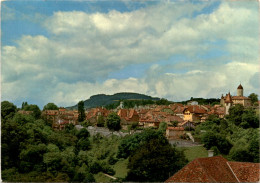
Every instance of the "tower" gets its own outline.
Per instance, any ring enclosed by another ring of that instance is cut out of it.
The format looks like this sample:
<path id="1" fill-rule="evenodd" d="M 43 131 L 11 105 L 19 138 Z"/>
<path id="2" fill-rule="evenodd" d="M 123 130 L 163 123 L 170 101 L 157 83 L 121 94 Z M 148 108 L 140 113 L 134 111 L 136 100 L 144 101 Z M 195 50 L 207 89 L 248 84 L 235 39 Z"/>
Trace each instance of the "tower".
<path id="1" fill-rule="evenodd" d="M 233 101 L 232 100 L 232 96 L 231 98 L 230 92 L 226 95 L 225 106 L 225 114 L 229 114 L 229 110 L 232 105 Z"/>
<path id="2" fill-rule="evenodd" d="M 237 96 L 243 96 L 243 88 L 241 84 L 240 84 L 237 89 Z"/>

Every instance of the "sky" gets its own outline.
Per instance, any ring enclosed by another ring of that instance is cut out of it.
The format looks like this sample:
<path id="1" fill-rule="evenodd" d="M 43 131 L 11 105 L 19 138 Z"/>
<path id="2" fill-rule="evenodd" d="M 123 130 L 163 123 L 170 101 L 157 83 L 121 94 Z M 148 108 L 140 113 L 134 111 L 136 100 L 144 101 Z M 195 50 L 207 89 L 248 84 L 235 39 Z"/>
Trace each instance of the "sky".
<path id="1" fill-rule="evenodd" d="M 259 6 L 257 1 L 188 1 L 184 0 L 172 1 L 141 1 L 119 0 L 115 1 L 77 0 L 73 1 L 53 0 L 6 0 L 1 2 L 1 101 L 7 100 L 20 107 L 22 103 L 26 101 L 30 104 L 36 104 L 41 108 L 49 102 L 65 107 L 73 105 L 96 94 L 112 94 L 120 92 L 136 92 L 175 101 L 187 100 L 192 97 L 213 98 L 219 98 L 229 92 L 235 96 L 237 87 L 241 83 L 244 88 L 244 95 L 248 96 L 251 92 L 260 95 L 259 34 Z"/>

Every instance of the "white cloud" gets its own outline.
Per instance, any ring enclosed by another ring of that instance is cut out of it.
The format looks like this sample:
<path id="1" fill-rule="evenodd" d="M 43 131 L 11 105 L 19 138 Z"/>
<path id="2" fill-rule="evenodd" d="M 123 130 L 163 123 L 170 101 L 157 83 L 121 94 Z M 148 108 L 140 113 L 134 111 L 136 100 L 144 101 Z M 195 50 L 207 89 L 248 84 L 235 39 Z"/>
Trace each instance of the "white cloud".
<path id="1" fill-rule="evenodd" d="M 101 93 L 111 94 L 122 91 L 128 91 L 144 93 L 151 95 L 168 98 L 172 100 L 185 100 L 192 96 L 205 97 L 218 97 L 220 92 L 226 92 L 227 88 L 231 90 L 240 80 L 250 92 L 259 89 L 251 84 L 257 72 L 259 44 L 256 38 L 258 34 L 258 11 L 254 8 L 254 4 L 245 6 L 232 2 L 223 2 L 220 7 L 210 14 L 202 14 L 192 18 L 194 11 L 200 11 L 210 2 L 195 4 L 179 2 L 171 2 L 169 3 L 162 3 L 130 12 L 123 13 L 113 10 L 107 13 L 95 13 L 89 14 L 77 11 L 67 12 L 57 12 L 43 22 L 43 26 L 49 31 L 51 37 L 37 36 L 24 36 L 17 41 L 17 46 L 6 46 L 2 48 L 2 68 L 3 98 L 9 100 L 20 102 L 30 99 L 42 105 L 48 101 L 52 101 L 64 106 L 71 105 L 94 94 Z M 131 64 L 139 64 L 141 63 L 156 63 L 145 73 L 143 78 L 113 79 L 106 79 L 109 74 L 126 67 Z M 168 59 L 175 55 L 182 55 L 191 61 L 183 63 L 175 63 L 163 67 L 159 61 Z M 213 59 L 205 62 L 199 55 L 207 55 L 210 50 L 219 50 L 227 52 L 226 56 L 217 56 Z M 177 68 L 188 71 L 181 74 L 174 72 Z M 169 72 L 169 68 L 173 68 L 173 73 Z M 217 45 L 220 40 L 223 44 Z"/>

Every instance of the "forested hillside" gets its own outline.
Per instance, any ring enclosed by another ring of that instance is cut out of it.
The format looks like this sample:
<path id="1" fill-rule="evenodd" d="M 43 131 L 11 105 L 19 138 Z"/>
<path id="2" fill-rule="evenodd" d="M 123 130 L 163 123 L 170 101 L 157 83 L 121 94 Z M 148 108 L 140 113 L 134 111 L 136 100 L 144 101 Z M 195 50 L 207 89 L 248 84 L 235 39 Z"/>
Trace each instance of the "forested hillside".
<path id="1" fill-rule="evenodd" d="M 91 96 L 89 99 L 84 101 L 84 107 L 87 108 L 92 108 L 101 106 L 105 106 L 111 104 L 116 103 L 121 100 L 150 100 L 155 101 L 160 100 L 159 98 L 155 97 L 148 96 L 143 94 L 133 93 L 126 92 L 124 93 L 118 93 L 111 95 L 100 94 Z M 74 106 L 68 107 L 66 108 L 68 109 L 77 109 L 77 105 Z"/>

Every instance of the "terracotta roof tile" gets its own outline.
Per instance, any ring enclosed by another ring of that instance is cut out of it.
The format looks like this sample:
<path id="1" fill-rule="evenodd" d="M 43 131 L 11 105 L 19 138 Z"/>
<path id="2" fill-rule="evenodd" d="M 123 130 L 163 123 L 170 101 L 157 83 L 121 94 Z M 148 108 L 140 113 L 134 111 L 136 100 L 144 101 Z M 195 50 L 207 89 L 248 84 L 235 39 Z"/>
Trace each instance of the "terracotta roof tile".
<path id="1" fill-rule="evenodd" d="M 214 156 L 216 157 L 198 158 L 188 164 L 183 168 L 173 175 L 173 176 L 166 180 L 166 182 L 259 182 L 259 172 L 260 170 L 259 163 L 236 162 L 229 162 L 221 156 Z"/>
<path id="2" fill-rule="evenodd" d="M 257 182 L 259 181 L 260 173 L 260 163 L 256 163 L 240 162 L 228 162 L 228 163 L 232 169 L 237 178 L 238 178 L 240 182 Z"/>

